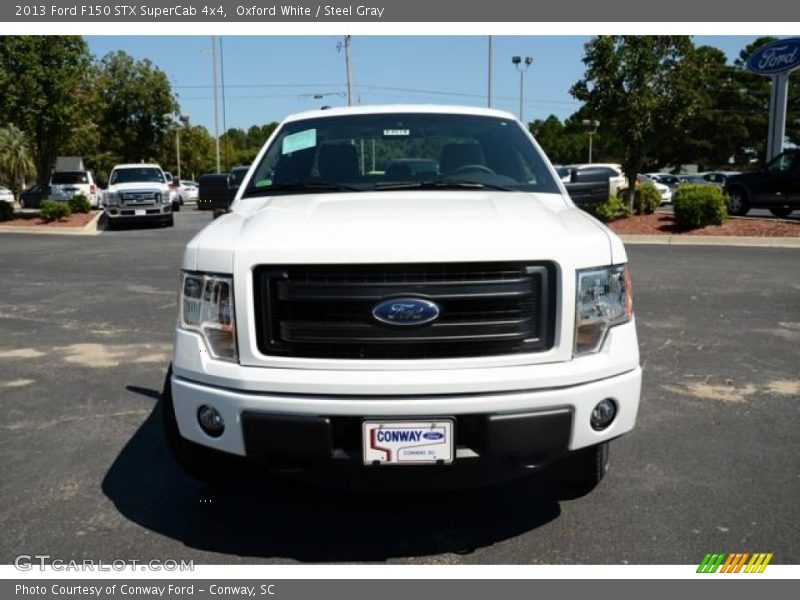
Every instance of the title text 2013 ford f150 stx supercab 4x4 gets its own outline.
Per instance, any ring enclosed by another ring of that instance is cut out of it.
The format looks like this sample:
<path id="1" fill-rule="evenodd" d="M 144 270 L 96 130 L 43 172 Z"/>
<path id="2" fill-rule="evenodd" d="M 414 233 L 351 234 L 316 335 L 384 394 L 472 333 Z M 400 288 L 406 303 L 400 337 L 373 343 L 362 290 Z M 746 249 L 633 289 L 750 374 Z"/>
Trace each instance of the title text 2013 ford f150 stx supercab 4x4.
<path id="1" fill-rule="evenodd" d="M 483 482 L 548 466 L 563 485 L 588 492 L 605 475 L 609 441 L 633 429 L 640 397 L 641 373 L 625 247 L 610 230 L 574 206 L 545 156 L 523 125 L 507 112 L 465 107 L 395 106 L 330 109 L 289 116 L 268 140 L 239 189 L 229 212 L 211 223 L 189 242 L 183 258 L 173 362 L 165 384 L 163 412 L 169 444 L 180 465 L 198 479 L 212 480 L 226 474 L 229 463 L 245 459 L 277 468 L 329 474 L 338 471 L 398 480 L 412 473 L 431 480 L 472 472 Z M 415 171 L 407 165 L 424 160 L 431 168 Z"/>

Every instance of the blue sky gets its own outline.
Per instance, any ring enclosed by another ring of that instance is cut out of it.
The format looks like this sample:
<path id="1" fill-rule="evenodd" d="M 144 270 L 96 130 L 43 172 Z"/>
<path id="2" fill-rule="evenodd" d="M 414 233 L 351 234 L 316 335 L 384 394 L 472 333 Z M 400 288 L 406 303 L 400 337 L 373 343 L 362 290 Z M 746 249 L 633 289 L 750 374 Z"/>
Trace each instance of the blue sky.
<path id="1" fill-rule="evenodd" d="M 336 50 L 342 36 L 222 36 L 222 48 L 225 88 L 225 126 L 243 128 L 281 119 L 288 114 L 327 105 L 343 105 L 346 79 L 344 53 Z M 488 36 L 354 36 L 351 44 L 355 98 L 365 105 L 408 102 L 486 105 Z M 511 55 L 533 56 L 534 62 L 525 76 L 525 120 L 532 120 L 554 114 L 563 119 L 579 107 L 569 94 L 570 86 L 583 75 L 583 44 L 591 38 L 584 36 L 494 36 L 493 106 L 517 113 L 519 104 L 519 76 L 511 62 Z M 111 51 L 123 50 L 137 59 L 147 58 L 167 73 L 184 113 L 196 124 L 204 125 L 213 133 L 211 36 L 86 36 L 91 51 L 99 58 Z M 719 47 L 731 62 L 755 36 L 694 36 L 695 44 Z M 326 94 L 322 100 L 314 99 L 313 94 Z M 223 118 L 220 104 L 220 132 Z"/>

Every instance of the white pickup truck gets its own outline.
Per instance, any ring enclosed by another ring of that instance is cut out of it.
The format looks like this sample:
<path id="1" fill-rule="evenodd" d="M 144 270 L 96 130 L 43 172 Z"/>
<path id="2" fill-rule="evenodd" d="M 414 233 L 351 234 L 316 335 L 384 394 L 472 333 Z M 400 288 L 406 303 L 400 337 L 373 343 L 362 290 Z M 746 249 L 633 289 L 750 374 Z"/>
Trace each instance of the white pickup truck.
<path id="1" fill-rule="evenodd" d="M 572 203 L 549 162 L 522 123 L 506 112 L 475 107 L 401 106 L 325 109 L 288 117 L 263 146 L 228 211 L 190 240 L 183 258 L 173 361 L 165 383 L 163 413 L 168 442 L 179 464 L 198 480 L 219 481 L 241 459 L 310 476 L 338 474 L 401 480 L 415 474 L 432 483 L 456 473 L 490 481 L 549 467 L 559 483 L 584 493 L 599 483 L 608 466 L 608 442 L 633 429 L 640 399 L 641 371 L 625 248 L 617 236 Z M 407 165 L 422 161 L 431 167 L 416 171 Z"/>
<path id="2" fill-rule="evenodd" d="M 103 203 L 105 215 L 108 220 L 108 228 L 112 229 L 123 223 L 146 222 L 153 222 L 168 226 L 174 226 L 172 207 L 173 193 L 164 172 L 158 164 L 133 163 L 116 165 L 110 174 L 108 187 L 104 194 Z"/>

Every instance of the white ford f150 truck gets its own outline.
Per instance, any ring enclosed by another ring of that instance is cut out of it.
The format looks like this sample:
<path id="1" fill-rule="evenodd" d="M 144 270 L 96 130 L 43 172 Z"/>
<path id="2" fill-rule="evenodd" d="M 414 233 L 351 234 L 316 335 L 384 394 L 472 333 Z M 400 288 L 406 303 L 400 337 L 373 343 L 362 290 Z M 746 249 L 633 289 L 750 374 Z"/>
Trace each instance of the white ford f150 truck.
<path id="1" fill-rule="evenodd" d="M 618 237 L 571 202 L 560 179 L 528 131 L 509 113 L 489 109 L 406 105 L 319 110 L 288 117 L 265 144 L 239 189 L 230 210 L 191 239 L 183 257 L 173 363 L 165 382 L 163 412 L 169 446 L 181 466 L 196 478 L 214 481 L 243 459 L 276 468 L 328 474 L 342 468 L 366 477 L 405 478 L 410 472 L 431 480 L 456 472 L 476 473 L 483 482 L 548 466 L 562 484 L 584 492 L 594 488 L 607 470 L 609 441 L 633 429 L 640 397 L 641 373 L 626 252 Z M 407 165 L 421 161 L 431 167 L 415 171 Z"/>

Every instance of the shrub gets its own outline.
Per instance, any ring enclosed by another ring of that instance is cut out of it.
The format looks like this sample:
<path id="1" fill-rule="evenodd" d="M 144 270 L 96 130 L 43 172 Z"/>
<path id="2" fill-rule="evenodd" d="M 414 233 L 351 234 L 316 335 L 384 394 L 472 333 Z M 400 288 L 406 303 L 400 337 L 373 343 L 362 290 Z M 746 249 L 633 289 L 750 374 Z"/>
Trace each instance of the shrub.
<path id="1" fill-rule="evenodd" d="M 642 185 L 636 187 L 634 202 L 634 213 L 638 215 L 653 214 L 661 203 L 661 195 L 651 182 L 647 182 Z"/>
<path id="2" fill-rule="evenodd" d="M 687 229 L 700 228 L 710 225 L 721 225 L 728 220 L 728 198 L 717 186 L 707 185 L 682 184 L 676 189 L 673 200 L 676 223 L 680 228 Z"/>
<path id="3" fill-rule="evenodd" d="M 50 199 L 42 202 L 40 210 L 42 218 L 48 221 L 53 221 L 58 220 L 64 217 L 68 217 L 71 213 L 71 210 L 68 204 Z"/>
<path id="4" fill-rule="evenodd" d="M 8 202 L 0 201 L 0 221 L 5 221 L 9 220 L 13 218 L 14 212 L 12 204 Z"/>
<path id="5" fill-rule="evenodd" d="M 81 194 L 77 194 L 70 199 L 68 205 L 72 213 L 88 213 L 91 209 L 91 205 L 88 199 L 85 195 Z"/>
<path id="6" fill-rule="evenodd" d="M 599 220 L 606 223 L 614 220 L 618 218 L 627 216 L 627 210 L 623 202 L 617 196 L 609 196 L 608 200 L 604 202 L 593 203 L 582 206 L 584 210 Z"/>

